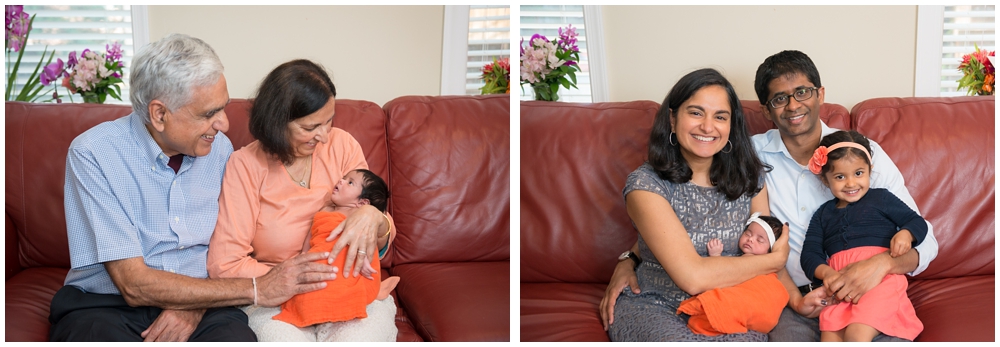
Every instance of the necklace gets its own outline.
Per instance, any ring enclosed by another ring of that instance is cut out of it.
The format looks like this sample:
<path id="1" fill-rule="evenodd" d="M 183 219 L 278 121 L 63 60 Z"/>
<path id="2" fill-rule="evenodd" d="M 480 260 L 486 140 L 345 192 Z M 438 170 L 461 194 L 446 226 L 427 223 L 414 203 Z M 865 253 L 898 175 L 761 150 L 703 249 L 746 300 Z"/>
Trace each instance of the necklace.
<path id="1" fill-rule="evenodd" d="M 291 173 L 286 166 L 286 171 L 291 179 L 297 183 L 302 187 L 307 187 L 306 179 L 311 171 L 311 156 L 310 156 L 306 165 L 306 169 L 301 176 L 301 178 L 295 178 Z"/>

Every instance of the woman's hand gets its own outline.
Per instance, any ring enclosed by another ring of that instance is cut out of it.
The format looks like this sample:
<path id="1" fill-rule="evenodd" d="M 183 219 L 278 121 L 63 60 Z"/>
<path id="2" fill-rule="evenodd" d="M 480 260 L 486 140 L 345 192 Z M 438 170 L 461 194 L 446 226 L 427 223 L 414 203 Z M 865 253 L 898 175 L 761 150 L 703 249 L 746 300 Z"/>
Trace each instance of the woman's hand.
<path id="1" fill-rule="evenodd" d="M 601 302 L 599 309 L 604 330 L 607 331 L 611 323 L 613 323 L 614 317 L 613 313 L 615 304 L 618 297 L 622 292 L 626 286 L 629 286 L 634 294 L 640 293 L 636 274 L 632 266 L 635 264 L 630 260 L 626 260 L 618 263 L 613 274 L 605 295 Z"/>
<path id="2" fill-rule="evenodd" d="M 784 223 L 782 226 L 782 234 L 776 239 L 774 244 L 771 249 L 771 254 L 775 256 L 778 262 L 774 271 L 776 272 L 784 269 L 790 251 L 789 240 L 789 231 L 788 224 Z"/>
<path id="3" fill-rule="evenodd" d="M 389 227 L 381 212 L 371 205 L 362 205 L 344 221 L 334 229 L 326 240 L 330 242 L 340 235 L 329 256 L 328 263 L 332 264 L 337 255 L 347 246 L 347 252 L 344 267 L 342 274 L 345 277 L 349 275 L 356 277 L 361 273 L 365 263 L 370 263 L 373 256 L 378 256 L 376 241 L 380 231 L 383 232 Z"/>

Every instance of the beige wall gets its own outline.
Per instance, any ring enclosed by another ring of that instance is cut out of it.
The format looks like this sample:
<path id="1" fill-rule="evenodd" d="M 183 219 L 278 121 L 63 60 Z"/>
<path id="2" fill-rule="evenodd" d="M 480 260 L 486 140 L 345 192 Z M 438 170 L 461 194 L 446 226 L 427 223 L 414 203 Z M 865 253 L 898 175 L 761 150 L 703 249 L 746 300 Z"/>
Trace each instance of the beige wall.
<path id="1" fill-rule="evenodd" d="M 757 100 L 753 85 L 756 69 L 765 58 L 782 50 L 799 50 L 810 56 L 819 70 L 822 83 L 826 88 L 826 102 L 841 104 L 849 109 L 862 100 L 877 97 L 898 97 L 913 96 L 917 6 L 602 6 L 610 96 L 610 101 L 649 100 L 661 102 L 673 84 L 683 75 L 698 68 L 709 67 L 719 69 L 733 84 L 742 100 Z"/>
<path id="2" fill-rule="evenodd" d="M 234 98 L 249 98 L 265 75 L 279 64 L 297 58 L 309 59 L 321 64 L 329 71 L 338 91 L 338 98 L 368 100 L 381 105 L 396 97 L 406 95 L 440 95 L 443 16 L 444 6 L 149 6 L 150 42 L 172 33 L 183 33 L 203 39 L 214 48 L 225 66 L 230 96 Z"/>

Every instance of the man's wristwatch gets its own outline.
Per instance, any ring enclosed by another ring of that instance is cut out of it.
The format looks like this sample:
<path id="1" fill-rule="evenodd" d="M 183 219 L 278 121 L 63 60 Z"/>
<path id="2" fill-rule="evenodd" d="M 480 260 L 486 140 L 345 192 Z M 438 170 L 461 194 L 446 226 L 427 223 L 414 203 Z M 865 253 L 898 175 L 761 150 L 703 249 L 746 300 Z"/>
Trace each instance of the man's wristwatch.
<path id="1" fill-rule="evenodd" d="M 623 261 L 627 259 L 631 259 L 634 263 L 633 270 L 635 271 L 641 263 L 642 261 L 635 253 L 630 250 L 628 250 L 621 254 L 618 258 L 619 262 Z"/>

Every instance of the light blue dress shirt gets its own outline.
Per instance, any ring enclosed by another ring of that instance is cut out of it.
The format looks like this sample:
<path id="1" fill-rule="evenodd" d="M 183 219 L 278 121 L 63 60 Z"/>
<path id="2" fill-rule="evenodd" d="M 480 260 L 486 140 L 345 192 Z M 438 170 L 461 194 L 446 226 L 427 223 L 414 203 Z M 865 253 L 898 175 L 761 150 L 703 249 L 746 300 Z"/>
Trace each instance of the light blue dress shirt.
<path id="1" fill-rule="evenodd" d="M 116 120 L 102 123 L 78 136 L 71 144 L 67 157 L 65 191 L 65 207 L 71 264 L 65 283 L 90 293 L 120 294 L 102 263 L 141 256 L 150 268 L 198 278 L 207 278 L 206 262 L 207 248 L 216 223 L 219 208 L 218 201 L 225 165 L 233 149 L 230 140 L 220 131 L 216 136 L 210 153 L 203 157 L 185 157 L 177 174 L 168 165 L 169 159 L 150 135 L 139 116 L 132 114 Z"/>
<path id="2" fill-rule="evenodd" d="M 824 203 L 834 198 L 832 193 L 821 181 L 818 175 L 813 174 L 807 167 L 799 164 L 792 158 L 783 142 L 777 129 L 772 129 L 762 134 L 754 135 L 752 141 L 758 156 L 763 162 L 772 166 L 773 170 L 765 175 L 771 215 L 789 224 L 789 241 L 791 250 L 785 267 L 798 287 L 812 282 L 805 276 L 800 263 L 800 256 L 808 225 L 815 211 Z M 894 194 L 913 210 L 920 214 L 918 207 L 905 186 L 901 173 L 883 149 L 874 141 L 870 140 L 873 164 L 870 188 L 885 188 Z M 910 275 L 917 275 L 926 269 L 928 265 L 937 255 L 938 245 L 931 224 L 927 221 L 927 237 L 916 249 L 919 253 L 919 265 Z M 823 136 L 839 131 L 821 122 Z"/>

